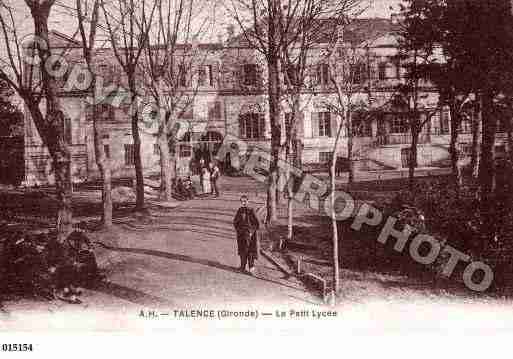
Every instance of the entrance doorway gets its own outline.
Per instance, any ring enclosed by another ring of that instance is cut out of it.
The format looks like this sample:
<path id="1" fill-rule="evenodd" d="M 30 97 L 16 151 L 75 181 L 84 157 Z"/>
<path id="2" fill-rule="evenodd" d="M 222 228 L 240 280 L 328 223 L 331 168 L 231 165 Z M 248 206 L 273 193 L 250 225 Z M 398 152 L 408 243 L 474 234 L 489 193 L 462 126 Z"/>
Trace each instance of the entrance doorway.
<path id="1" fill-rule="evenodd" d="M 176 151 L 179 155 L 179 161 L 181 164 L 182 172 L 187 172 L 187 174 L 192 174 L 197 175 L 200 171 L 200 160 L 204 159 L 205 165 L 213 161 L 223 141 L 223 137 L 220 133 L 213 131 L 208 131 L 197 140 L 191 136 L 191 133 L 187 133 L 178 144 L 179 148 L 186 146 L 191 150 L 186 152 L 180 151 Z"/>

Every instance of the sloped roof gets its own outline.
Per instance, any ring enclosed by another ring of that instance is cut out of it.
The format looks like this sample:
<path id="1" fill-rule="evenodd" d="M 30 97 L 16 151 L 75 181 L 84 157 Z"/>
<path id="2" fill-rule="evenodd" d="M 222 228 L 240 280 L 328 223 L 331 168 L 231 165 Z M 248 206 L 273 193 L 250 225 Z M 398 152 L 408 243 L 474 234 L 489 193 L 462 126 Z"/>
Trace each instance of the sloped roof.
<path id="1" fill-rule="evenodd" d="M 399 29 L 399 25 L 393 23 L 390 19 L 378 18 L 371 18 L 365 19 L 356 19 L 347 26 L 345 34 L 344 33 L 345 40 L 353 44 L 360 44 L 366 41 L 372 41 L 381 37 L 387 34 L 395 34 Z"/>
<path id="2" fill-rule="evenodd" d="M 392 22 L 392 20 L 388 18 L 354 18 L 346 27 L 344 33 L 344 41 L 352 44 L 353 45 L 358 45 L 368 41 L 373 41 L 388 34 L 395 34 L 399 29 L 399 25 Z M 337 20 L 330 18 L 326 18 L 324 19 L 319 19 L 319 25 L 314 27 L 321 29 L 317 42 L 321 44 L 330 42 L 333 32 L 334 26 L 341 26 L 336 24 Z M 244 34 L 240 33 L 227 40 L 228 46 L 243 47 L 248 45 Z"/>

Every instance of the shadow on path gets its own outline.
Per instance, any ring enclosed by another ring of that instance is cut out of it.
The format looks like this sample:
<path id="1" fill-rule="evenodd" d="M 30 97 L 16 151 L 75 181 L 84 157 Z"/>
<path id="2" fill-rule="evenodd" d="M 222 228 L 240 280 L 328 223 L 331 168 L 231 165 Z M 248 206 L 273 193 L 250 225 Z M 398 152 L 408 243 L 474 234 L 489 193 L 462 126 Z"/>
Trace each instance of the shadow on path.
<path id="1" fill-rule="evenodd" d="M 196 258 L 190 256 L 147 249 L 129 248 L 120 248 L 112 247 L 101 244 L 104 247 L 109 250 L 126 253 L 141 254 L 165 258 L 182 261 L 208 266 L 238 274 L 242 274 L 238 267 L 234 267 L 230 266 L 214 261 L 204 259 L 200 259 Z M 292 289 L 302 292 L 307 292 L 299 288 L 284 284 L 277 281 L 259 276 L 249 276 L 248 274 L 248 278 L 253 278 L 261 280 L 267 282 Z"/>

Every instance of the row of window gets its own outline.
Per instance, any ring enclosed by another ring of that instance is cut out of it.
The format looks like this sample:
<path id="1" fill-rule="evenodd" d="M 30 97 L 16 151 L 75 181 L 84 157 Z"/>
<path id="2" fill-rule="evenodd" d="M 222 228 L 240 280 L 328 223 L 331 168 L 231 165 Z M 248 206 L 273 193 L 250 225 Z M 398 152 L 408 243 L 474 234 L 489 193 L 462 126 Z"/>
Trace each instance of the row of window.
<path id="1" fill-rule="evenodd" d="M 399 79 L 401 76 L 401 69 L 399 65 L 394 65 L 389 62 L 379 62 L 376 67 L 370 66 L 364 63 L 353 64 L 351 71 L 351 81 L 355 84 L 360 84 L 364 82 L 369 78 L 376 79 L 383 81 L 390 79 Z M 247 86 L 258 86 L 262 84 L 262 76 L 259 64 L 247 63 L 241 66 L 236 75 L 238 83 Z M 330 72 L 328 64 L 323 63 L 316 65 L 314 75 L 314 84 L 318 85 L 327 86 L 330 84 Z M 214 86 L 214 69 L 212 65 L 206 65 L 200 67 L 198 71 L 198 86 Z M 185 66 L 181 64 L 179 72 L 179 85 L 183 87 L 188 87 L 191 85 L 189 71 Z M 287 71 L 286 82 L 295 84 L 296 80 L 296 73 L 295 69 L 292 65 Z M 377 76 L 375 73 L 377 69 Z"/>
<path id="2" fill-rule="evenodd" d="M 390 79 L 399 79 L 401 75 L 400 66 L 389 62 L 379 62 L 376 67 L 361 63 L 352 65 L 351 74 L 351 81 L 355 84 L 360 84 L 364 82 L 369 78 L 376 79 L 383 81 Z M 240 84 L 246 86 L 258 86 L 262 84 L 262 76 L 260 66 L 254 63 L 248 63 L 241 65 L 236 72 L 235 76 Z M 215 87 L 216 69 L 213 65 L 202 65 L 197 71 L 197 85 Z M 313 75 L 315 85 L 329 86 L 330 82 L 330 73 L 328 64 L 322 63 L 316 66 Z M 184 64 L 180 64 L 178 72 L 178 85 L 182 87 L 191 87 L 192 83 L 192 77 L 189 69 Z M 287 70 L 287 75 L 285 78 L 286 83 L 295 83 L 296 73 L 294 66 Z"/>
<path id="3" fill-rule="evenodd" d="M 106 122 L 111 121 L 115 119 L 115 109 L 112 105 L 106 104 L 99 104 L 96 109 L 94 113 L 92 108 L 88 108 L 88 114 L 87 116 L 90 120 L 94 115 L 101 122 Z M 207 113 L 208 119 L 222 119 L 222 106 L 220 101 L 207 102 Z M 188 119 L 192 120 L 194 117 L 194 106 L 190 104 L 178 114 L 181 119 Z"/>
<path id="4" fill-rule="evenodd" d="M 384 81 L 388 79 L 400 79 L 401 75 L 400 67 L 396 64 L 395 66 L 388 62 L 380 62 L 377 66 L 377 77 L 375 73 L 375 68 L 366 64 L 362 63 L 352 65 L 350 75 L 351 77 L 350 81 L 355 84 L 361 84 L 368 80 L 369 78 Z M 244 64 L 242 67 L 243 74 L 240 82 L 244 85 L 252 86 L 256 86 L 261 82 L 258 65 L 254 64 Z M 314 85 L 329 86 L 331 82 L 329 65 L 325 63 L 317 64 L 316 66 L 314 74 Z M 287 70 L 287 75 L 285 78 L 286 83 L 296 84 L 296 72 L 293 66 Z"/>
<path id="5" fill-rule="evenodd" d="M 134 166 L 135 164 L 135 148 L 134 144 L 124 144 L 124 164 L 127 166 Z M 106 158 L 110 159 L 111 157 L 110 145 L 108 144 L 104 144 L 103 147 L 104 153 L 106 157 Z M 157 144 L 154 144 L 154 154 L 157 155 L 159 154 L 159 148 Z"/>

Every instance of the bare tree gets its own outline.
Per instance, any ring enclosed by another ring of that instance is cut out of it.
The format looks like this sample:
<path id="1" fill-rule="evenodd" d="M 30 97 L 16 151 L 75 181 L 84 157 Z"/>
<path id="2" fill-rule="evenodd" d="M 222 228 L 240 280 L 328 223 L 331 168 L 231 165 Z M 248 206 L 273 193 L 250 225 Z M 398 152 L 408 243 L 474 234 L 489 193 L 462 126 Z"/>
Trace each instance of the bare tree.
<path id="1" fill-rule="evenodd" d="M 210 5 L 214 8 L 210 11 L 215 11 L 215 4 L 190 0 L 157 0 L 157 22 L 155 27 L 154 44 L 145 47 L 143 60 L 140 65 L 145 90 L 153 100 L 158 113 L 156 127 L 156 134 L 161 160 L 161 180 L 164 190 L 164 200 L 170 200 L 172 195 L 172 180 L 175 175 L 176 158 L 171 158 L 170 149 L 184 132 L 192 132 L 192 119 L 183 118 L 185 113 L 192 113 L 196 96 L 199 88 L 209 82 L 214 86 L 217 68 L 212 65 L 204 66 L 209 56 L 209 49 L 201 49 L 198 44 L 199 36 L 211 23 L 213 17 L 203 17 L 201 21 L 193 24 L 193 18 L 199 18 Z M 201 130 L 194 135 L 202 135 Z"/>
<path id="2" fill-rule="evenodd" d="M 285 149 L 285 160 L 296 168 L 301 169 L 302 165 L 303 110 L 310 102 L 315 90 L 312 86 L 312 82 L 308 81 L 312 55 L 319 47 L 324 38 L 329 37 L 330 32 L 336 31 L 336 18 L 326 19 L 326 6 L 319 2 L 311 1 L 295 1 L 288 4 L 288 11 L 283 12 L 284 19 L 279 20 L 279 31 L 286 32 L 282 36 L 286 41 L 282 44 L 280 53 L 283 84 L 282 96 L 290 112 L 285 113 L 284 134 L 285 143 L 280 146 Z M 290 173 L 285 173 L 285 191 L 287 199 L 287 240 L 291 240 L 293 236 L 293 217 L 294 189 L 297 179 Z M 351 7 L 348 1 L 347 8 Z"/>
<path id="3" fill-rule="evenodd" d="M 72 187 L 70 166 L 71 162 L 71 154 L 69 144 L 66 139 L 64 128 L 65 124 L 65 115 L 62 110 L 57 91 L 57 80 L 54 75 L 55 65 L 49 40 L 48 19 L 52 8 L 55 4 L 55 0 L 24 0 L 34 24 L 34 41 L 27 45 L 32 46 L 32 51 L 23 48 L 22 43 L 15 21 L 15 11 L 9 2 L 3 0 L 0 4 L 0 20 L 1 32 L 6 59 L 2 59 L 2 66 L 0 70 L 0 78 L 6 81 L 18 94 L 26 106 L 44 144 L 47 148 L 51 157 L 55 177 L 56 193 L 58 204 L 58 214 L 57 223 L 58 239 L 62 242 L 72 229 Z M 30 64 L 27 63 L 27 56 L 31 59 Z"/>
<path id="4" fill-rule="evenodd" d="M 148 6 L 146 1 L 138 2 L 134 0 L 118 0 L 111 2 L 101 1 L 100 5 L 102 9 L 107 31 L 115 58 L 121 67 L 127 79 L 130 99 L 131 129 L 134 145 L 134 159 L 136 178 L 136 209 L 140 210 L 144 209 L 144 181 L 141 154 L 141 142 L 139 130 L 139 116 L 138 100 L 140 93 L 137 81 L 138 68 L 143 50 L 149 41 L 149 34 L 155 17 L 158 1 L 154 1 Z"/>
<path id="5" fill-rule="evenodd" d="M 271 135 L 271 161 L 269 169 L 267 200 L 267 222 L 276 221 L 277 183 L 279 178 L 278 167 L 278 161 L 283 145 L 281 141 L 282 130 L 280 125 L 281 111 L 281 102 L 283 91 L 283 76 L 281 76 L 282 68 L 292 64 L 283 62 L 291 60 L 291 49 L 303 40 L 308 42 L 321 32 L 325 31 L 315 19 L 326 18 L 336 19 L 345 16 L 350 9 L 363 2 L 359 0 L 345 0 L 336 2 L 327 0 L 302 0 L 282 2 L 275 0 L 260 1 L 254 0 L 231 0 L 228 10 L 241 29 L 243 36 L 249 47 L 264 55 L 267 67 L 267 89 Z"/>
<path id="6" fill-rule="evenodd" d="M 267 82 L 268 100 L 271 135 L 271 158 L 269 170 L 267 197 L 267 215 L 266 220 L 269 224 L 277 219 L 276 205 L 277 198 L 278 162 L 281 144 L 281 136 L 280 119 L 281 109 L 280 105 L 281 89 L 280 66 L 280 52 L 283 40 L 279 27 L 279 19 L 282 15 L 281 2 L 276 0 L 261 1 L 253 0 L 231 0 L 231 4 L 228 8 L 242 31 L 243 35 L 249 46 L 262 54 L 266 60 L 267 70 Z"/>
<path id="7" fill-rule="evenodd" d="M 327 69 L 328 80 L 335 93 L 334 99 L 326 99 L 323 103 L 324 107 L 339 117 L 340 121 L 336 128 L 335 140 L 332 151 L 329 171 L 330 175 L 330 196 L 332 215 L 333 259 L 334 263 L 333 284 L 335 296 L 337 295 L 340 287 L 339 270 L 339 254 L 338 247 L 340 241 L 335 213 L 335 191 L 336 185 L 335 181 L 336 175 L 337 158 L 341 137 L 345 130 L 347 137 L 347 153 L 350 173 L 349 180 L 351 184 L 354 176 L 353 167 L 353 130 L 352 119 L 355 111 L 361 110 L 370 112 L 371 105 L 369 63 L 369 49 L 349 44 L 344 41 L 344 31 L 351 19 L 345 18 L 338 26 L 338 31 L 334 33 L 327 47 L 323 64 Z"/>
<path id="8" fill-rule="evenodd" d="M 110 160 L 106 155 L 102 141 L 102 136 L 97 109 L 98 108 L 96 94 L 97 74 L 96 67 L 94 62 L 99 21 L 100 0 L 76 0 L 76 15 L 80 37 L 83 55 L 91 81 L 92 116 L 94 141 L 95 156 L 96 162 L 101 174 L 103 184 L 102 189 L 102 203 L 103 207 L 102 220 L 104 226 L 108 227 L 112 226 L 112 211 L 113 207 L 111 189 L 112 189 L 111 178 L 111 169 Z"/>

